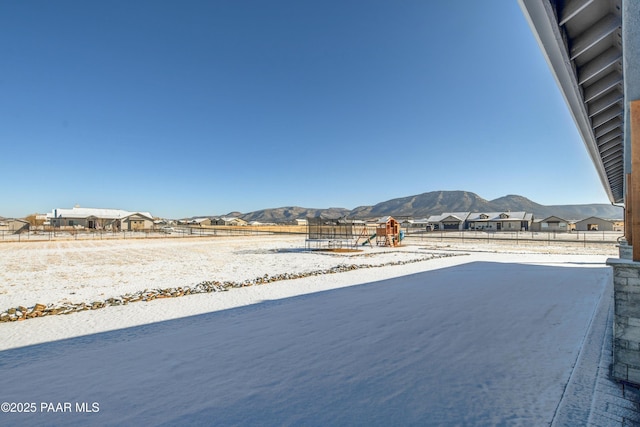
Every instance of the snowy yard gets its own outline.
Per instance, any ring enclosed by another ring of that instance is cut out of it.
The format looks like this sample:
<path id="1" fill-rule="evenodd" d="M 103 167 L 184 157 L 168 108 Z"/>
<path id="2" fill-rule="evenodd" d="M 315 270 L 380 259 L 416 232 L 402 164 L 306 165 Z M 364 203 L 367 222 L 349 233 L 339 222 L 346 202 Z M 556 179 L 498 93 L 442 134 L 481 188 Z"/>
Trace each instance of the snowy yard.
<path id="1" fill-rule="evenodd" d="M 409 246 L 392 250 L 381 247 L 364 247 L 358 252 L 336 253 L 304 250 L 304 238 L 299 236 L 254 236 L 250 237 L 226 237 L 214 238 L 90 241 L 71 241 L 0 244 L 0 311 L 12 306 L 56 303 L 68 301 L 91 301 L 113 297 L 139 290 L 193 285 L 206 280 L 231 281 L 244 281 L 268 274 L 272 276 L 284 273 L 299 273 L 329 268 L 341 264 L 362 264 L 375 265 L 403 261 L 412 261 L 429 258 L 431 254 L 417 246 Z"/>
<path id="2" fill-rule="evenodd" d="M 378 265 L 403 260 L 423 261 L 296 279 L 214 293 L 153 301 L 78 313 L 0 324 L 0 374 L 3 380 L 0 402 L 27 402 L 33 413 L 0 413 L 0 424 L 70 425 L 332 425 L 549 425 L 562 399 L 595 315 L 609 306 L 611 274 L 603 261 L 615 252 L 610 248 L 599 254 L 575 249 L 570 256 L 545 248 L 509 248 L 506 253 L 476 245 L 468 255 L 428 260 L 431 252 L 455 253 L 455 247 L 408 246 L 398 250 L 376 248 L 349 254 L 310 253 L 298 250 L 305 245 L 300 236 L 182 241 L 102 242 L 1 245 L 0 309 L 16 304 L 99 298 L 140 288 L 165 287 L 214 279 L 239 280 L 289 271 L 307 271 L 345 263 Z"/>

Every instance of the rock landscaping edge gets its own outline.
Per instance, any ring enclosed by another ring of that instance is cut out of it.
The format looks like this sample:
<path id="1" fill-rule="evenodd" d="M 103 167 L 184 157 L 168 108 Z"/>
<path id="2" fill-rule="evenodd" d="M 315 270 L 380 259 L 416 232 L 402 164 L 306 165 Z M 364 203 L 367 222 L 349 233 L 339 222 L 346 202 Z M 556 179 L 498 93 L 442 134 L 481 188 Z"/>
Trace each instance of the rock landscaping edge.
<path id="1" fill-rule="evenodd" d="M 231 289 L 265 284 L 279 281 L 346 272 L 360 269 L 402 265 L 442 258 L 457 256 L 466 254 L 431 254 L 427 257 L 423 256 L 415 259 L 403 261 L 396 261 L 379 264 L 340 264 L 328 269 L 297 273 L 283 273 L 272 276 L 268 274 L 258 277 L 239 282 L 231 281 L 206 281 L 190 286 L 148 290 L 148 289 L 100 301 L 75 303 L 47 304 L 38 303 L 29 307 L 24 306 L 12 307 L 0 313 L 0 323 L 19 321 L 52 315 L 60 315 L 104 308 L 110 306 L 118 306 L 136 302 L 144 301 L 148 302 L 156 299 L 173 298 L 196 294 L 227 291 Z"/>

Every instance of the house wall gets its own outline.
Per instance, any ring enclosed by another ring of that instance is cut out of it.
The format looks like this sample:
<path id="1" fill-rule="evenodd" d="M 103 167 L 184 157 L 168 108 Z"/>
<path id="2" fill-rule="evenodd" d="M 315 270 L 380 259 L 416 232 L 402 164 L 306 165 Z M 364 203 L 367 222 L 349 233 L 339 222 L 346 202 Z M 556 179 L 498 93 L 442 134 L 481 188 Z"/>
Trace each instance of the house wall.
<path id="1" fill-rule="evenodd" d="M 28 230 L 29 228 L 29 223 L 21 221 L 8 219 L 3 221 L 2 222 L 6 225 L 0 226 L 0 230 L 3 231 L 13 233 L 17 232 L 23 229 Z"/>
<path id="2" fill-rule="evenodd" d="M 475 221 L 469 223 L 469 229 L 474 230 L 496 230 L 497 228 L 496 222 L 490 221 Z"/>
<path id="3" fill-rule="evenodd" d="M 489 222 L 485 221 L 470 221 L 469 224 L 469 229 L 472 230 L 477 230 L 492 229 Z"/>
<path id="4" fill-rule="evenodd" d="M 51 218 L 51 225 L 54 227 L 65 227 L 69 226 L 74 227 L 76 226 L 87 227 L 87 218 L 68 218 Z"/>
<path id="5" fill-rule="evenodd" d="M 554 231 L 559 232 L 567 232 L 569 228 L 567 222 L 550 222 L 542 221 L 540 224 L 540 231 L 545 232 L 550 232 Z"/>
<path id="6" fill-rule="evenodd" d="M 621 259 L 611 258 L 607 260 L 607 265 L 613 267 L 613 281 L 615 302 L 614 306 L 613 345 L 613 364 L 611 371 L 613 378 L 635 384 L 640 384 L 640 277 L 640 264 L 628 259 Z"/>
<path id="7" fill-rule="evenodd" d="M 109 224 L 113 223 L 114 219 L 108 219 L 100 218 L 93 216 L 91 216 L 86 218 L 86 228 L 101 230 L 105 229 L 107 228 Z"/>
<path id="8" fill-rule="evenodd" d="M 502 221 L 501 231 L 521 231 L 522 220 L 513 220 L 511 221 Z"/>
<path id="9" fill-rule="evenodd" d="M 146 230 L 153 228 L 153 221 L 146 218 L 134 215 L 130 217 L 126 218 L 122 221 L 122 229 L 127 231 Z"/>
<path id="10" fill-rule="evenodd" d="M 477 221 L 469 223 L 469 230 L 481 230 L 504 231 L 522 231 L 522 229 L 528 230 L 530 226 L 527 221 L 525 221 L 518 219 L 509 220 L 505 219 L 500 221 Z M 523 222 L 528 224 L 523 228 Z"/>

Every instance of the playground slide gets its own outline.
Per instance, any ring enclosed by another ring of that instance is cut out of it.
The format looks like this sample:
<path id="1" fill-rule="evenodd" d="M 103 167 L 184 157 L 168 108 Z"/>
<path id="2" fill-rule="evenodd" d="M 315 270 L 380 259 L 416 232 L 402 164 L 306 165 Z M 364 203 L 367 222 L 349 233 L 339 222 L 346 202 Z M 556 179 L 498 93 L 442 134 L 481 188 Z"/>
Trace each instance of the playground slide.
<path id="1" fill-rule="evenodd" d="M 364 241 L 366 242 L 362 243 L 362 247 L 363 246 L 367 244 L 371 242 L 370 241 L 376 237 L 376 234 L 375 233 L 373 234 L 366 240 Z"/>

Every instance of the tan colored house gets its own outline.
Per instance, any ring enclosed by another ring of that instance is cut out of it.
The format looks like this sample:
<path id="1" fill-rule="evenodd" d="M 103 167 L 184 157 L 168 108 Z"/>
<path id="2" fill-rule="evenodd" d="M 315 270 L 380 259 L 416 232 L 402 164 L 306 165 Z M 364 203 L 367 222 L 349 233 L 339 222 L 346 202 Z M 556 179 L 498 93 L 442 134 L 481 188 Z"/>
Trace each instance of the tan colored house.
<path id="1" fill-rule="evenodd" d="M 576 231 L 614 231 L 614 225 L 613 221 L 607 220 L 601 218 L 595 217 L 590 217 L 577 222 L 576 223 Z"/>
<path id="2" fill-rule="evenodd" d="M 531 231 L 552 232 L 567 232 L 570 230 L 569 221 L 555 216 L 551 216 L 539 221 L 535 221 L 532 225 Z"/>
<path id="3" fill-rule="evenodd" d="M 120 230 L 133 231 L 137 231 L 150 230 L 154 228 L 154 219 L 147 213 L 141 213 L 133 213 L 121 219 L 121 226 Z"/>
<path id="4" fill-rule="evenodd" d="M 204 217 L 206 218 L 200 218 L 194 219 L 188 222 L 189 225 L 193 225 L 201 227 L 206 226 L 211 226 L 213 221 L 209 218 Z"/>
<path id="5" fill-rule="evenodd" d="M 222 217 L 218 218 L 214 218 L 211 222 L 211 225 L 215 225 L 236 226 L 244 226 L 248 225 L 247 221 L 234 217 Z"/>

